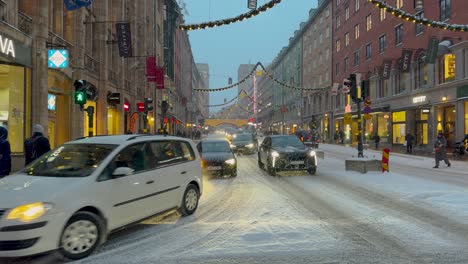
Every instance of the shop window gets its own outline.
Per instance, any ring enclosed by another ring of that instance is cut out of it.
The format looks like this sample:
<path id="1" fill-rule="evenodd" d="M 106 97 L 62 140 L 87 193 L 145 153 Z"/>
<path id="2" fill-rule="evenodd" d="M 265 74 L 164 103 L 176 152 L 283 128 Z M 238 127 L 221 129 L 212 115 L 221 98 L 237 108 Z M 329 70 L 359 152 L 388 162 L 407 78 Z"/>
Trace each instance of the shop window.
<path id="1" fill-rule="evenodd" d="M 384 138 L 388 138 L 388 129 L 389 115 L 387 114 L 379 114 L 377 120 L 377 130 L 378 134 L 382 139 Z"/>
<path id="2" fill-rule="evenodd" d="M 392 124 L 393 144 L 403 144 L 405 139 L 406 131 L 406 111 L 401 111 L 399 112 L 393 112 L 392 115 Z"/>
<path id="3" fill-rule="evenodd" d="M 29 81 L 26 81 L 25 75 L 26 71 L 24 67 L 0 64 L 0 125 L 6 127 L 9 132 L 8 139 L 10 143 L 12 152 L 17 153 L 23 152 L 23 144 L 25 137 L 25 127 L 24 123 L 29 116 L 27 113 L 28 107 L 24 100 L 25 96 L 25 90 L 26 86 L 29 86 Z"/>

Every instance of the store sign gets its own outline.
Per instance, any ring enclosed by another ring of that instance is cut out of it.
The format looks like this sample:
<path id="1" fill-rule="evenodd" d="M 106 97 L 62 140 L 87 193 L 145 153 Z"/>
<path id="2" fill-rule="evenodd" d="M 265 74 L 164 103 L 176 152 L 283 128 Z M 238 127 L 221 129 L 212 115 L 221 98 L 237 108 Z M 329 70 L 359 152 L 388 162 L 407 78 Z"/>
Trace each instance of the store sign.
<path id="1" fill-rule="evenodd" d="M 69 54 L 68 50 L 58 50 L 50 49 L 52 50 L 48 50 L 48 67 L 51 68 L 68 68 L 69 64 Z"/>
<path id="2" fill-rule="evenodd" d="M 53 111 L 57 110 L 56 109 L 56 95 L 50 94 L 48 94 L 48 110 Z"/>
<path id="3" fill-rule="evenodd" d="M 402 57 L 400 63 L 400 68 L 401 72 L 406 73 L 408 73 L 410 70 L 410 65 L 413 52 L 412 50 L 404 49 L 403 49 L 402 53 Z"/>
<path id="4" fill-rule="evenodd" d="M 422 103 L 426 102 L 426 96 L 416 96 L 418 97 L 413 97 L 413 99 L 412 99 L 414 104 Z"/>
<path id="5" fill-rule="evenodd" d="M 392 60 L 383 60 L 382 71 L 381 75 L 384 80 L 385 80 L 389 79 L 390 75 L 391 68 L 392 64 Z"/>
<path id="6" fill-rule="evenodd" d="M 10 56 L 13 58 L 16 58 L 15 47 L 13 40 L 10 39 L 5 36 L 1 35 L 0 36 L 0 52 L 5 55 Z"/>
<path id="7" fill-rule="evenodd" d="M 115 23 L 116 27 L 118 42 L 119 52 L 119 56 L 122 57 L 126 58 L 128 57 L 132 57 L 132 39 L 131 34 L 130 23 L 126 22 L 123 22 L 119 23 Z"/>

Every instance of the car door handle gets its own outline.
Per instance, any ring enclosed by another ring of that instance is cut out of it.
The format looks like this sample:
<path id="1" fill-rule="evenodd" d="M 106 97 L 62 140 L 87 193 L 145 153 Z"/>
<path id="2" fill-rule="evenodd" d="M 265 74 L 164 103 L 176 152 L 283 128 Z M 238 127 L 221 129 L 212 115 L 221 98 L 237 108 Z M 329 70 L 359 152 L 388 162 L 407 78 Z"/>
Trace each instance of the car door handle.
<path id="1" fill-rule="evenodd" d="M 183 174 L 181 175 L 188 173 L 185 171 L 183 171 L 179 174 Z"/>
<path id="2" fill-rule="evenodd" d="M 147 180 L 146 184 L 153 184 L 155 182 L 152 180 L 148 181 Z"/>

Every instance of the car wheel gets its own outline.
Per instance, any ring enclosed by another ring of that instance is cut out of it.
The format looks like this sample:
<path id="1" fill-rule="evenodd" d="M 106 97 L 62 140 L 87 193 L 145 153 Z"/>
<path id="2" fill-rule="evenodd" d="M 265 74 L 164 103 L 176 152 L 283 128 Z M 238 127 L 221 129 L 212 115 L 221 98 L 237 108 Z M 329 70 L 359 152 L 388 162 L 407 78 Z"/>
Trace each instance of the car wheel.
<path id="1" fill-rule="evenodd" d="M 276 176 L 277 174 L 277 170 L 273 167 L 272 162 L 270 158 L 268 158 L 267 163 L 267 172 L 272 176 Z"/>
<path id="2" fill-rule="evenodd" d="M 182 204 L 179 210 L 179 211 L 183 216 L 187 216 L 193 214 L 196 210 L 198 206 L 199 198 L 200 197 L 198 188 L 194 185 L 193 184 L 189 184 L 186 189 L 183 197 Z"/>
<path id="3" fill-rule="evenodd" d="M 258 155 L 258 165 L 260 169 L 264 169 L 264 165 L 261 160 L 260 155 L 259 153 Z"/>
<path id="4" fill-rule="evenodd" d="M 105 231 L 103 219 L 91 212 L 77 212 L 70 218 L 65 227 L 60 238 L 58 251 L 59 255 L 59 258 L 67 260 L 76 260 L 84 258 L 92 254 L 100 244 L 102 236 Z"/>
<path id="5" fill-rule="evenodd" d="M 237 177 L 237 166 L 233 171 L 230 176 L 233 177 Z"/>
<path id="6" fill-rule="evenodd" d="M 307 170 L 310 175 L 315 175 L 316 173 L 317 168 L 315 167 Z"/>

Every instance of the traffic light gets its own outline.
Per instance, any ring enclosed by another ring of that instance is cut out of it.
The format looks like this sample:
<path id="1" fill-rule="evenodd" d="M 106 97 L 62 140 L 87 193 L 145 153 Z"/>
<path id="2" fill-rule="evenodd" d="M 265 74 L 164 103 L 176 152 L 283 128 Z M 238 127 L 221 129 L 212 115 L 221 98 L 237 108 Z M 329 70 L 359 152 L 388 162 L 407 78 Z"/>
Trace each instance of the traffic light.
<path id="1" fill-rule="evenodd" d="M 86 93 L 83 91 L 78 91 L 74 92 L 74 100 L 75 104 L 77 104 L 81 106 L 85 105 L 86 103 Z"/>
<path id="2" fill-rule="evenodd" d="M 370 97 L 370 81 L 368 80 L 362 80 L 361 83 L 361 97 L 363 98 Z"/>
<path id="3" fill-rule="evenodd" d="M 151 104 L 153 103 L 153 99 L 151 98 L 144 98 L 144 112 L 147 113 L 150 111 L 153 111 L 154 107 Z"/>
<path id="4" fill-rule="evenodd" d="M 169 108 L 169 105 L 167 101 L 165 100 L 161 102 L 161 109 L 164 115 L 168 110 Z"/>
<path id="5" fill-rule="evenodd" d="M 356 75 L 354 74 L 350 74 L 349 78 L 350 96 L 353 101 L 356 102 L 358 98 L 358 94 L 356 80 Z"/>
<path id="6" fill-rule="evenodd" d="M 75 91 L 85 91 L 86 89 L 89 85 L 87 81 L 85 80 L 75 80 L 74 84 L 73 84 L 75 88 Z"/>

